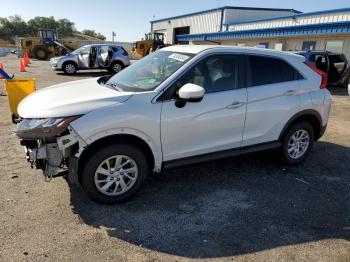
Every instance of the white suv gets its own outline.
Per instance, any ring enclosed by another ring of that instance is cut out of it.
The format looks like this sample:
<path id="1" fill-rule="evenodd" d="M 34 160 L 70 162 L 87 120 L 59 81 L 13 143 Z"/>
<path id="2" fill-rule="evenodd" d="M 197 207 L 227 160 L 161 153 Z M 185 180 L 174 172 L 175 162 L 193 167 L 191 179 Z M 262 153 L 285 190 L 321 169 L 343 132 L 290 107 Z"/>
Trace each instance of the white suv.
<path id="1" fill-rule="evenodd" d="M 134 64 L 113 77 L 104 77 L 66 83 L 42 89 L 24 99 L 19 106 L 18 110 L 22 120 L 17 127 L 16 132 L 27 152 L 27 158 L 32 165 L 42 169 L 48 178 L 59 176 L 62 169 L 67 169 L 70 181 L 80 183 L 90 198 L 103 203 L 113 203 L 125 200 L 138 191 L 149 173 L 169 168 L 263 150 L 280 148 L 280 156 L 288 164 L 299 164 L 309 153 L 313 145 L 324 133 L 327 125 L 331 104 L 331 97 L 326 87 L 327 75 L 311 65 L 306 65 L 304 56 L 256 48 L 244 48 L 217 46 L 172 46 L 158 51 Z"/>

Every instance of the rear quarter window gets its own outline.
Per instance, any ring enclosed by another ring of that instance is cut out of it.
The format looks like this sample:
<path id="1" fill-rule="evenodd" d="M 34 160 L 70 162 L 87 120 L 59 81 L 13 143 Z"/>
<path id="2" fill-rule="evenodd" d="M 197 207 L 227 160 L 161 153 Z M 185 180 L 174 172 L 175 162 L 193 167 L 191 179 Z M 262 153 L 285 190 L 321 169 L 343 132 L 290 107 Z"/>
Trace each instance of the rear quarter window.
<path id="1" fill-rule="evenodd" d="M 251 76 L 250 77 L 250 86 L 258 86 L 278 83 L 292 81 L 302 79 L 301 74 L 297 71 L 290 65 L 286 62 L 280 59 L 268 57 L 260 56 L 250 56 L 249 58 L 250 72 Z"/>

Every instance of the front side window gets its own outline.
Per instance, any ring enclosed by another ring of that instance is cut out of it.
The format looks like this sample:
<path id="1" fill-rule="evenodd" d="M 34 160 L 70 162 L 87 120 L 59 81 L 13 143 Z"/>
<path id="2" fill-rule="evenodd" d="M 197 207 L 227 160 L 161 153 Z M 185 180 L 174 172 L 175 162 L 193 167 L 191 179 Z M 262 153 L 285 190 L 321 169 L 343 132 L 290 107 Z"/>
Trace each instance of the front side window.
<path id="1" fill-rule="evenodd" d="M 177 98 L 179 89 L 188 83 L 195 84 L 204 88 L 206 94 L 237 89 L 238 87 L 238 56 L 234 55 L 214 55 L 201 61 L 190 69 L 182 76 L 168 89 L 166 93 L 163 97 L 163 100 L 167 100 Z"/>
<path id="2" fill-rule="evenodd" d="M 249 59 L 250 68 L 251 80 L 250 86 L 256 86 L 272 84 L 302 79 L 302 76 L 291 66 L 286 62 L 282 60 L 274 58 L 269 57 L 257 56 L 250 56 Z"/>
<path id="3" fill-rule="evenodd" d="M 194 54 L 174 52 L 170 51 L 158 51 L 150 55 L 133 64 L 114 76 L 106 82 L 106 85 L 118 90 L 129 92 L 136 92 L 151 91 L 155 89 L 164 81 L 173 74 L 193 57 L 194 57 Z"/>

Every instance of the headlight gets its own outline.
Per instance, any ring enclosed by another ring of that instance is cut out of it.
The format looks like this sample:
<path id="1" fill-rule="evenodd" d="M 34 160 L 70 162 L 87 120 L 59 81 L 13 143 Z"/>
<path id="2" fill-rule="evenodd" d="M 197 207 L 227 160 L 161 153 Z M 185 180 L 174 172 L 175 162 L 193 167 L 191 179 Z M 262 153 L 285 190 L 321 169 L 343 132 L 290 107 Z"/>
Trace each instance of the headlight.
<path id="1" fill-rule="evenodd" d="M 23 119 L 17 126 L 15 132 L 19 138 L 33 139 L 49 138 L 58 136 L 66 130 L 69 124 L 81 116 L 72 116 L 74 117 L 60 118 L 56 118 L 34 119 Z"/>

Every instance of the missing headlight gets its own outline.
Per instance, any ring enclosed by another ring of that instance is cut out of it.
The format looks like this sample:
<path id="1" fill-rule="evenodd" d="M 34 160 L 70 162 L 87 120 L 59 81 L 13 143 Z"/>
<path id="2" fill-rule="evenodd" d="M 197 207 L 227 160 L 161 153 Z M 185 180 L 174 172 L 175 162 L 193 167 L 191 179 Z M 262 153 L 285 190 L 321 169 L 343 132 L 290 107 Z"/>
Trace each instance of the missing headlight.
<path id="1" fill-rule="evenodd" d="M 57 118 L 35 119 L 23 119 L 17 126 L 15 132 L 18 137 L 24 139 L 42 139 L 56 137 L 58 136 L 66 130 L 69 124 L 81 116 L 72 116 L 74 117 L 61 118 Z"/>

